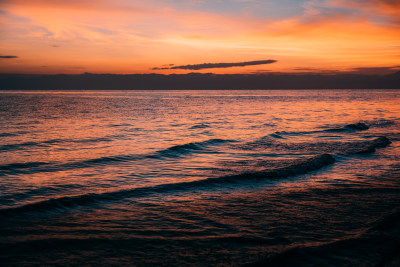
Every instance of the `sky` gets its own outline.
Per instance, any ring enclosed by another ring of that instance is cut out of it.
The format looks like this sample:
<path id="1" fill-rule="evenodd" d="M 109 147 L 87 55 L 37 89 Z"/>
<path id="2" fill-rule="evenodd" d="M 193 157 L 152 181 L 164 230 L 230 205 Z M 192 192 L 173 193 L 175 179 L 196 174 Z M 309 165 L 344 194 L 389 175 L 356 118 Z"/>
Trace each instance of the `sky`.
<path id="1" fill-rule="evenodd" d="M 152 73 L 168 74 L 197 72 L 208 73 L 245 73 L 296 72 L 336 73 L 346 72 L 384 74 L 400 70 L 400 0 L 202 0 L 13 0 L 0 0 L 0 73 L 64 74 L 95 73 L 133 74 Z"/>

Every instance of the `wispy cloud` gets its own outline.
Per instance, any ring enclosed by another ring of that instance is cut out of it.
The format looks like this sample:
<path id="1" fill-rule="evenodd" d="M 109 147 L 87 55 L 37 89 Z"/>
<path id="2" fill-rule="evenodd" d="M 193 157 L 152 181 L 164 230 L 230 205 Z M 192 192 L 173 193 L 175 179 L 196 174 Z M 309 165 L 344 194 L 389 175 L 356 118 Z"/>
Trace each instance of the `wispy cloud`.
<path id="1" fill-rule="evenodd" d="M 159 67 L 152 68 L 153 70 L 172 69 L 194 70 L 206 69 L 215 68 L 224 68 L 237 67 L 241 67 L 253 65 L 257 65 L 270 64 L 277 62 L 276 60 L 259 60 L 257 61 L 248 61 L 244 62 L 228 63 L 205 63 L 188 65 L 184 65 L 167 67 L 163 67 L 159 68 Z"/>
<path id="2" fill-rule="evenodd" d="M 366 18 L 371 21 L 382 24 L 384 22 L 385 22 L 397 27 L 400 25 L 400 18 L 399 20 L 400 12 L 400 0 L 330 0 L 326 2 L 328 7 L 339 7 L 343 9 L 351 9 L 355 12 L 356 10 Z"/>
<path id="3" fill-rule="evenodd" d="M 9 59 L 18 58 L 18 56 L 10 55 L 6 55 L 2 56 L 4 55 L 0 55 L 0 59 Z"/>

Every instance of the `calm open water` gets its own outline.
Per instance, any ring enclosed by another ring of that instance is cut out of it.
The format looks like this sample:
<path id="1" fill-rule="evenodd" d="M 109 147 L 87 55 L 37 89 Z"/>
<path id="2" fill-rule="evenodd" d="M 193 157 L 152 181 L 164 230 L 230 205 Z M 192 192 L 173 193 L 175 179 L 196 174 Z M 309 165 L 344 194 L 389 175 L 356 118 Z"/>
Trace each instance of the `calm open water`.
<path id="1" fill-rule="evenodd" d="M 254 265 L 265 266 L 399 266 L 400 256 L 400 92 L 393 90 L 287 90 L 261 91 L 126 91 L 0 92 L 0 219 L 0 265 L 49 265 L 226 266 Z"/>

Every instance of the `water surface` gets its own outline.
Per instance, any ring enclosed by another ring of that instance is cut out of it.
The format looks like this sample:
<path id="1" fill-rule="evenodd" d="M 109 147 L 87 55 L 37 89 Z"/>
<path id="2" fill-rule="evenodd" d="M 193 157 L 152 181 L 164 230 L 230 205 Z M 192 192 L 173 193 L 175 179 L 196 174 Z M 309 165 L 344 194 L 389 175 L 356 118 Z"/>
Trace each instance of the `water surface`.
<path id="1" fill-rule="evenodd" d="M 400 231 L 400 93 L 394 90 L 260 90 L 256 91 L 104 91 L 0 92 L 0 182 L 0 261 L 10 265 L 74 265 L 78 264 L 123 265 L 188 265 L 201 266 L 257 264 L 277 265 L 354 266 L 396 265 L 399 261 Z"/>

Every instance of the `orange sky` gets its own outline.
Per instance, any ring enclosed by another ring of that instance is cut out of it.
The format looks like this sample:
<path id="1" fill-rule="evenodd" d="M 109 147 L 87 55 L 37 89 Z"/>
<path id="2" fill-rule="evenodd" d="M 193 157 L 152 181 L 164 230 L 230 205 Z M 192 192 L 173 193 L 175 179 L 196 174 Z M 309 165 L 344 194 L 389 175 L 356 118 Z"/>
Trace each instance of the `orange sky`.
<path id="1" fill-rule="evenodd" d="M 115 0 L 0 0 L 0 73 L 81 73 L 85 72 L 100 73 L 183 73 L 194 72 L 235 73 L 315 71 L 337 71 L 392 72 L 400 69 L 400 0 L 286 0 L 278 1 L 244 0 L 149 0 L 143 1 Z M 211 68 L 192 70 L 169 67 L 206 63 L 231 63 L 266 60 L 277 60 L 271 64 L 224 68 Z"/>

